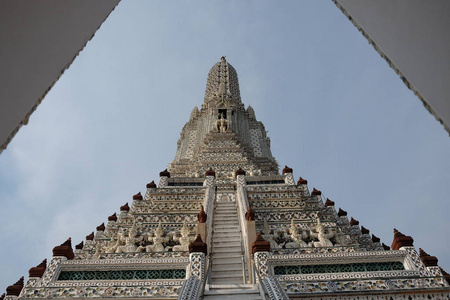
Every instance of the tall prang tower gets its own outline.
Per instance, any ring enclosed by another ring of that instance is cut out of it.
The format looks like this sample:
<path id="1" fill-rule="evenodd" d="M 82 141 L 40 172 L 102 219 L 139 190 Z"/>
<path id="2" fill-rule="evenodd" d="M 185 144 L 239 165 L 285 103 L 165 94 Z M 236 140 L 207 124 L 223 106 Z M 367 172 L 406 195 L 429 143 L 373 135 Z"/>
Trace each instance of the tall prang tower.
<path id="1" fill-rule="evenodd" d="M 278 165 L 271 153 L 270 142 L 263 124 L 256 119 L 255 112 L 249 105 L 246 110 L 241 100 L 236 70 L 223 58 L 213 66 L 208 75 L 204 101 L 200 109 L 195 107 L 181 133 L 175 158 L 168 169 L 161 172 L 158 184 L 152 181 L 146 187 L 146 193 L 133 195 L 131 202 L 120 207 L 120 212 L 111 215 L 73 249 L 71 239 L 54 248 L 52 258 L 30 269 L 28 280 L 23 278 L 7 288 L 5 299 L 70 299 L 93 298 L 114 299 L 118 298 L 187 299 L 371 299 L 450 299 L 449 275 L 437 265 L 438 260 L 421 249 L 417 253 L 412 238 L 394 229 L 394 237 L 391 247 L 387 246 L 343 210 L 335 208 L 335 202 L 323 198 L 320 191 L 314 188 L 310 192 L 305 179 L 294 180 L 292 168 L 284 167 L 280 175 Z"/>

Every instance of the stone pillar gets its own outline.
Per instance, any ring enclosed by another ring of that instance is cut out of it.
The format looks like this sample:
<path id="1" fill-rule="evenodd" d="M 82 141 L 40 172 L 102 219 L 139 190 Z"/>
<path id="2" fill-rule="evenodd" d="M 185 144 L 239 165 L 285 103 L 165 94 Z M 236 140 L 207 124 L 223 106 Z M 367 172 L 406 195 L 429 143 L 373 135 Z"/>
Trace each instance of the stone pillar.
<path id="1" fill-rule="evenodd" d="M 286 165 L 284 169 L 283 167 L 282 173 L 285 177 L 285 183 L 289 185 L 295 185 L 295 181 L 293 175 L 293 169 L 287 166 Z"/>
<path id="2" fill-rule="evenodd" d="M 200 235 L 202 240 L 206 241 L 207 236 L 206 229 L 206 223 L 200 223 L 200 221 L 197 225 L 196 235 Z"/>
<path id="3" fill-rule="evenodd" d="M 270 253 L 270 243 L 264 240 L 260 233 L 257 233 L 255 242 L 252 245 L 252 251 L 254 259 L 257 276 L 255 281 L 258 283 L 260 279 L 263 280 L 269 275 L 268 272 L 269 271 L 268 264 L 268 260 Z"/>
<path id="4" fill-rule="evenodd" d="M 6 295 L 5 299 L 11 300 L 16 299 L 17 299 L 21 292 L 23 288 L 24 284 L 24 277 L 22 276 L 16 283 L 6 288 Z"/>
<path id="5" fill-rule="evenodd" d="M 248 220 L 246 221 L 247 239 L 246 244 L 247 249 L 251 249 L 253 241 L 257 240 L 256 239 L 256 225 L 254 220 Z M 250 251 L 248 251 L 248 259 L 249 281 L 254 284 L 255 280 L 253 277 L 252 266 L 252 255 Z"/>
<path id="6" fill-rule="evenodd" d="M 160 172 L 160 180 L 158 186 L 158 188 L 163 188 L 167 186 L 168 186 L 168 178 L 170 178 L 170 172 L 167 171 L 167 169 L 163 170 L 165 171 Z"/>
<path id="7" fill-rule="evenodd" d="M 194 253 L 190 253 L 189 257 L 190 261 L 189 269 L 187 273 L 187 278 L 193 277 L 197 277 L 200 281 L 204 282 L 205 278 L 205 260 L 206 256 L 205 253 L 199 252 L 192 252 Z"/>
<path id="8" fill-rule="evenodd" d="M 258 271 L 259 276 L 257 275 L 255 279 L 255 283 L 259 283 L 259 279 L 263 280 L 269 275 L 268 272 L 268 264 L 269 252 L 256 252 L 254 255 L 254 259 L 256 270 L 257 273 Z"/>

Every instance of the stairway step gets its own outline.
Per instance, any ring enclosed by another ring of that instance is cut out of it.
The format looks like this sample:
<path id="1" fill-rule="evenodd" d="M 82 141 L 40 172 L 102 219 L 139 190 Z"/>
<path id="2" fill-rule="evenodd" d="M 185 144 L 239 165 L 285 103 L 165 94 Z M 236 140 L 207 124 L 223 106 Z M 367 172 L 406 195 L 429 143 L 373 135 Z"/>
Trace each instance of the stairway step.
<path id="1" fill-rule="evenodd" d="M 239 242 L 240 244 L 241 240 L 241 239 L 239 235 L 232 236 L 228 235 L 222 235 L 224 236 L 219 235 L 215 235 L 216 239 L 215 240 L 213 236 L 213 244 L 217 243 L 220 244 L 218 243 Z"/>
<path id="2" fill-rule="evenodd" d="M 242 274 L 242 263 L 237 263 L 239 264 L 214 264 L 212 267 L 212 272 L 233 271 L 238 272 L 241 274 Z"/>
<path id="3" fill-rule="evenodd" d="M 211 289 L 207 291 L 205 289 L 204 295 L 243 295 L 258 294 L 259 296 L 259 290 L 257 289 Z"/>
<path id="4" fill-rule="evenodd" d="M 238 221 L 237 216 L 235 215 L 228 215 L 216 214 L 214 218 L 214 221 L 218 221 L 227 220 L 232 221 L 237 223 Z"/>
<path id="5" fill-rule="evenodd" d="M 237 211 L 234 209 L 221 209 L 217 210 L 216 208 L 215 213 L 215 215 L 221 214 L 219 215 L 225 214 L 237 216 Z"/>
<path id="6" fill-rule="evenodd" d="M 235 284 L 239 284 L 243 283 L 243 281 L 242 274 L 239 276 L 224 278 L 211 278 L 211 283 L 215 285 Z"/>
<path id="7" fill-rule="evenodd" d="M 241 259 L 241 251 L 229 252 L 217 252 L 217 253 L 213 251 L 213 255 L 214 259 L 233 258 L 237 258 Z"/>
<path id="8" fill-rule="evenodd" d="M 228 216 L 224 215 L 216 215 L 214 218 L 215 223 L 217 221 L 232 221 L 238 223 L 238 221 L 237 217 L 232 215 Z"/>
<path id="9" fill-rule="evenodd" d="M 222 280 L 230 278 L 240 278 L 241 281 L 242 279 L 242 270 L 228 270 L 214 271 L 214 269 L 211 273 L 211 279 L 220 279 Z"/>
<path id="10" fill-rule="evenodd" d="M 239 236 L 241 235 L 240 232 L 240 228 L 236 226 L 235 227 L 231 227 L 227 226 L 228 227 L 215 227 L 214 229 L 214 233 L 219 233 L 223 235 L 223 233 L 234 233 Z"/>
<path id="11" fill-rule="evenodd" d="M 214 237 L 218 237 L 219 236 L 223 237 L 230 236 L 241 236 L 241 234 L 238 229 L 234 229 L 224 228 L 225 229 L 218 228 L 220 229 L 215 229 L 213 235 L 214 233 Z"/>
<path id="12" fill-rule="evenodd" d="M 220 258 L 214 257 L 214 267 L 215 265 L 230 264 L 241 264 L 242 262 L 242 260 L 240 256 L 241 255 L 234 257 L 226 257 Z"/>
<path id="13" fill-rule="evenodd" d="M 241 254 L 241 250 L 240 247 L 232 248 L 221 247 L 217 248 L 213 248 L 213 252 L 214 254 L 219 253 L 225 253 L 234 254 L 238 253 Z"/>
<path id="14" fill-rule="evenodd" d="M 234 290 L 238 289 L 239 290 L 258 290 L 258 285 L 256 284 L 207 284 L 206 289 L 206 291 L 211 290 L 228 290 L 226 289 Z"/>
<path id="15" fill-rule="evenodd" d="M 222 222 L 217 224 L 217 221 L 215 225 L 214 223 L 214 228 L 224 229 L 225 228 L 239 228 L 239 224 L 238 226 L 237 222 L 227 222 L 229 223 Z"/>
<path id="16" fill-rule="evenodd" d="M 236 225 L 237 227 L 238 223 L 239 225 L 238 220 L 234 220 L 229 218 L 220 218 L 218 219 L 214 219 L 214 224 L 217 225 Z"/>
<path id="17" fill-rule="evenodd" d="M 261 299 L 261 297 L 259 293 L 259 290 L 253 289 L 252 290 L 246 289 L 217 289 L 206 291 L 204 293 L 204 299 L 246 299 L 244 300 L 251 299 Z"/>
<path id="18" fill-rule="evenodd" d="M 241 247 L 241 242 L 239 241 L 224 241 L 218 240 L 220 241 L 214 241 L 213 243 L 213 247 L 214 249 L 223 248 L 229 248 L 227 249 L 235 248 L 240 249 Z"/>

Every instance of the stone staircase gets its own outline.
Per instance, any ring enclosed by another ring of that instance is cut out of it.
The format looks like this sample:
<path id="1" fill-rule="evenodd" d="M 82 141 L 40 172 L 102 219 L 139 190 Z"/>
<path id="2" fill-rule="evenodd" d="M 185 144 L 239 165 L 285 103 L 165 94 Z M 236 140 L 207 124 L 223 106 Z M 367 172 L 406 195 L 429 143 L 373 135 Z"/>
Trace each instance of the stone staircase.
<path id="1" fill-rule="evenodd" d="M 208 300 L 217 299 L 261 299 L 257 287 L 251 284 L 244 284 L 242 265 L 242 247 L 241 245 L 242 241 L 236 209 L 234 202 L 216 202 L 214 221 L 213 243 L 212 247 L 213 259 L 212 263 L 211 282 L 204 291 L 204 299 Z"/>

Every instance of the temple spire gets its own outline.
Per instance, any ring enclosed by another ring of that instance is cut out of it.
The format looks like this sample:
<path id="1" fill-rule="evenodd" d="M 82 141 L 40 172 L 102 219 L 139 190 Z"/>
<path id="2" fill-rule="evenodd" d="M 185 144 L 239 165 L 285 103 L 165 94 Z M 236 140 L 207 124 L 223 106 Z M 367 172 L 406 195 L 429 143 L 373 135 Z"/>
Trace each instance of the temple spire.
<path id="1" fill-rule="evenodd" d="M 240 93 L 237 72 L 226 60 L 225 56 L 221 56 L 221 61 L 215 64 L 210 70 L 208 74 L 204 103 L 205 105 L 222 106 L 227 106 L 241 103 Z"/>

